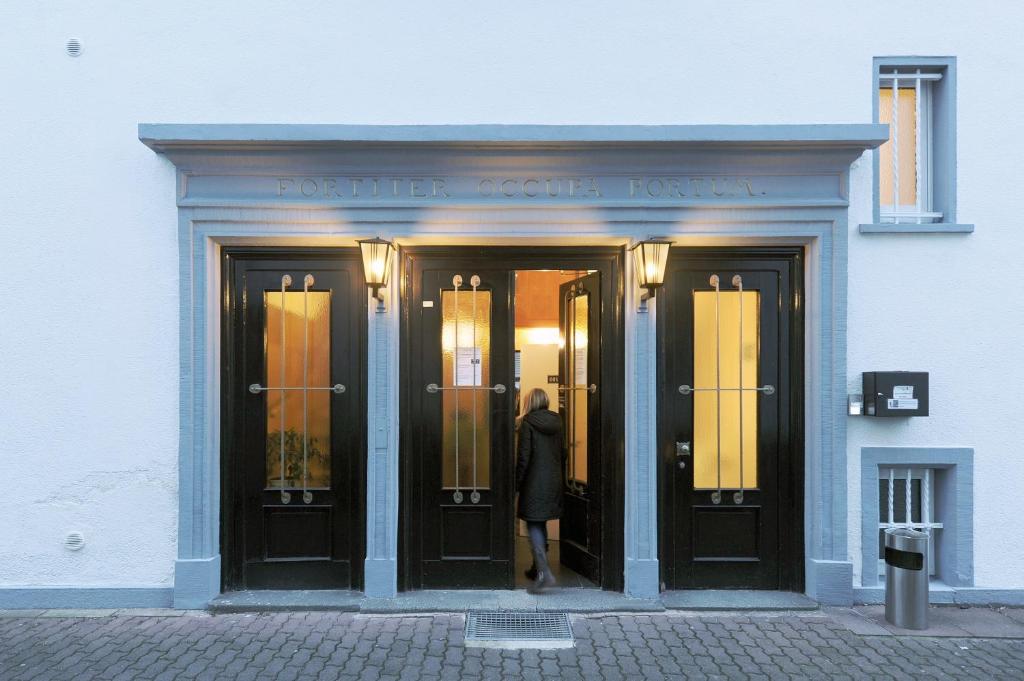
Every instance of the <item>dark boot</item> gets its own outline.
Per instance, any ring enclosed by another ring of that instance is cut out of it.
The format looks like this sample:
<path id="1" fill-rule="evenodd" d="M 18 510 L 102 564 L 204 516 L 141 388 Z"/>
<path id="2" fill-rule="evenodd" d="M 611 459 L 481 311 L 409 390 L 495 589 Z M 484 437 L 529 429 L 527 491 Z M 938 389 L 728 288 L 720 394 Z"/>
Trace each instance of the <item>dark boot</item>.
<path id="1" fill-rule="evenodd" d="M 533 555 L 537 575 L 533 584 L 528 590 L 531 593 L 536 593 L 544 589 L 552 587 L 556 584 L 555 578 L 551 571 L 544 548 L 531 543 L 531 548 Z"/>

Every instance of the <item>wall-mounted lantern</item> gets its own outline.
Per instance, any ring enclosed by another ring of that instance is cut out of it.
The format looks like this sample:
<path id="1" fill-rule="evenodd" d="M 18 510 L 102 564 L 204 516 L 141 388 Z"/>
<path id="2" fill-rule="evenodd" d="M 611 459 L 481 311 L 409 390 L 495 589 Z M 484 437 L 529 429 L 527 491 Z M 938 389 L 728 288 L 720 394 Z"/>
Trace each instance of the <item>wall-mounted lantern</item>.
<path id="1" fill-rule="evenodd" d="M 385 311 L 385 298 L 381 290 L 387 287 L 389 282 L 391 266 L 395 250 L 394 244 L 390 241 L 376 237 L 371 239 L 357 240 L 361 253 L 365 279 L 373 297 L 378 300 L 377 312 Z"/>
<path id="2" fill-rule="evenodd" d="M 640 298 L 639 312 L 647 312 L 647 301 L 655 296 L 656 290 L 663 285 L 669 248 L 673 242 L 668 240 L 654 238 L 639 242 L 630 249 L 633 254 L 638 286 L 646 291 Z"/>

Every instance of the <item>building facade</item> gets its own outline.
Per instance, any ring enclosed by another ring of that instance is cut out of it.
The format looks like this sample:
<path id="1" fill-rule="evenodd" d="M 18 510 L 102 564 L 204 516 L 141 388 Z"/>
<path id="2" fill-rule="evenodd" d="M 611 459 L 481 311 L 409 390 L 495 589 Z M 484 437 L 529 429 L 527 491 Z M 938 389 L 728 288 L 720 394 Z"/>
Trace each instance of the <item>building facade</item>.
<path id="1" fill-rule="evenodd" d="M 515 420 L 527 390 L 541 387 L 563 417 L 566 455 L 565 514 L 549 528 L 566 583 L 647 599 L 691 589 L 801 593 L 820 603 L 878 602 L 883 594 L 881 532 L 904 524 L 928 532 L 933 601 L 1012 604 L 1024 601 L 1024 542 L 1013 529 L 1024 468 L 1015 458 L 1023 315 L 1003 279 L 1022 240 L 1009 203 L 994 200 L 993 178 L 1011 178 L 1020 55 L 1014 48 L 1024 13 L 1001 6 L 918 15 L 912 8 L 731 4 L 709 13 L 668 3 L 629 14 L 609 2 L 581 17 L 569 7 L 488 8 L 488 20 L 423 8 L 319 8 L 316 22 L 298 12 L 174 7 L 129 11 L 6 10 L 12 33 L 4 91 L 20 93 L 4 107 L 3 263 L 14 293 L 4 305 L 2 467 L 14 484 L 11 512 L 0 526 L 0 607 L 207 605 L 223 593 L 266 590 L 342 590 L 386 600 L 411 591 L 516 589 L 524 540 L 514 512 Z"/>

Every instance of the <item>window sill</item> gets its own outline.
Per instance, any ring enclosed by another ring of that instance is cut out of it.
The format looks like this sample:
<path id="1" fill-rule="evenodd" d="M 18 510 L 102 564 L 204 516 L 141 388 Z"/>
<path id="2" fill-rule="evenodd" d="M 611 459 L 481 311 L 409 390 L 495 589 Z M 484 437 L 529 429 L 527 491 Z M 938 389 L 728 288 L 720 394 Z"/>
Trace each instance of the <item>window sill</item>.
<path id="1" fill-rule="evenodd" d="M 859 230 L 860 234 L 896 234 L 919 233 L 974 233 L 974 224 L 944 223 L 874 223 L 872 224 L 859 224 Z"/>

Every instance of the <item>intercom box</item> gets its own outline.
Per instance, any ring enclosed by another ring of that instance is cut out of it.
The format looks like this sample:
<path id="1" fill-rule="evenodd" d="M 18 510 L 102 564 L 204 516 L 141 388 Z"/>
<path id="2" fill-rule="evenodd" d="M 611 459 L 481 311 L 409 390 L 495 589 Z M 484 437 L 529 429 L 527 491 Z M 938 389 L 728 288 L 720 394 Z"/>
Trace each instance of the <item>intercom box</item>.
<path id="1" fill-rule="evenodd" d="M 868 416 L 888 417 L 901 416 L 929 416 L 928 372 L 892 371 L 863 372 L 864 414 Z"/>

